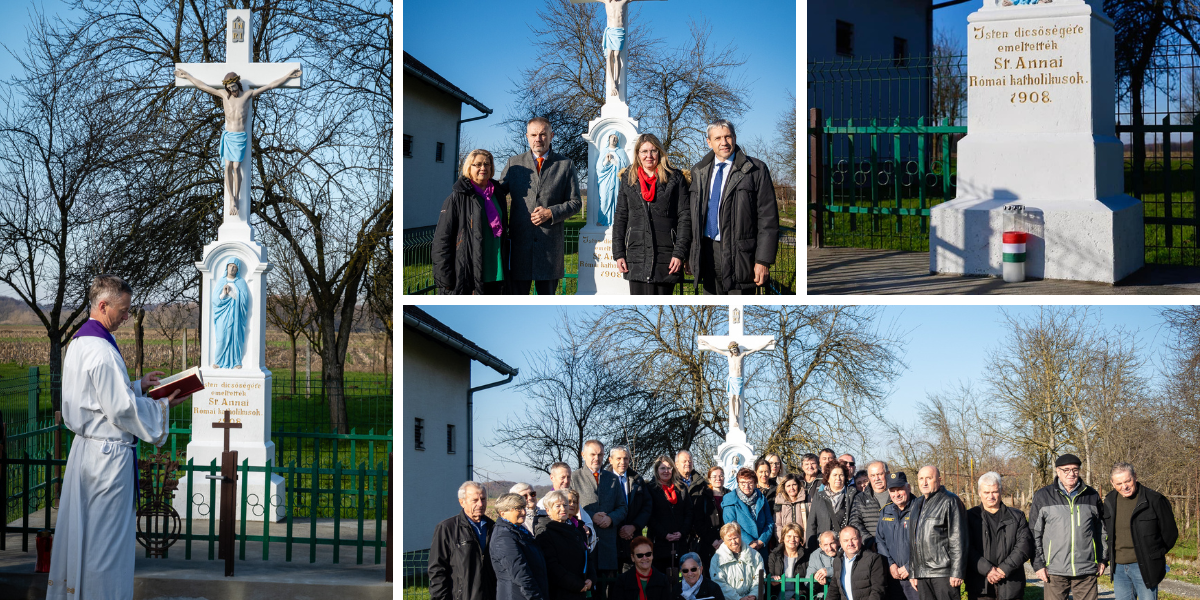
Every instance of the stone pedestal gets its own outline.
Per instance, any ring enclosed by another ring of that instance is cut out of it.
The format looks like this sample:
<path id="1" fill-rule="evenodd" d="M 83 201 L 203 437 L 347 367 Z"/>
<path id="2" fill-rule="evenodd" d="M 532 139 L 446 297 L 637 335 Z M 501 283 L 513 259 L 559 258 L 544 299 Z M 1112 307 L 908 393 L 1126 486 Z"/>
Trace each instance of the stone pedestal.
<path id="1" fill-rule="evenodd" d="M 206 388 L 192 397 L 192 435 L 185 454 L 196 465 L 206 465 L 215 459 L 219 467 L 225 432 L 211 425 L 222 420 L 226 410 L 230 411 L 231 421 L 241 423 L 243 427 L 230 430 L 230 449 L 239 452 L 238 462 L 248 459 L 251 466 L 261 467 L 275 456 L 275 446 L 271 439 L 271 374 L 265 367 L 265 326 L 266 274 L 271 267 L 265 248 L 254 240 L 251 227 L 228 222 L 242 220 L 235 217 L 226 219 L 229 226 L 222 226 L 217 240 L 204 248 L 203 260 L 196 264 L 201 273 L 203 295 L 201 305 L 203 327 L 199 362 Z M 241 368 L 218 368 L 213 365 L 216 334 L 213 319 L 212 299 L 220 292 L 213 287 L 226 275 L 220 270 L 227 260 L 236 256 L 245 267 L 244 278 L 250 293 L 246 338 Z M 276 522 L 284 517 L 284 479 L 276 474 L 264 491 L 264 475 L 251 473 L 248 491 L 250 505 L 266 506 L 268 497 Z M 207 505 L 205 509 L 219 514 L 219 501 L 208 498 L 209 481 L 199 477 L 193 484 L 193 503 Z M 177 512 L 184 515 L 187 478 L 182 477 L 174 505 Z M 239 482 L 237 494 L 240 514 L 241 486 L 246 482 Z M 250 517 L 262 517 L 261 513 Z"/>
<path id="2" fill-rule="evenodd" d="M 727 431 L 726 440 L 719 446 L 715 457 L 717 465 L 721 466 L 725 472 L 725 480 L 730 490 L 736 486 L 736 475 L 738 470 L 743 467 L 753 469 L 753 465 L 756 455 L 751 445 L 747 443 L 745 431 L 741 429 L 735 428 Z"/>
<path id="3" fill-rule="evenodd" d="M 984 0 L 982 8 L 968 17 L 968 134 L 958 145 L 957 198 L 930 210 L 930 272 L 937 273 L 1001 276 L 1005 204 L 1024 204 L 1030 224 L 1026 269 L 1028 277 L 1115 283 L 1142 267 L 1144 259 L 1144 233 L 1141 202 L 1123 193 L 1123 145 L 1115 132 L 1113 23 L 1100 9 L 1080 0 L 1058 0 L 1052 4 L 1004 6 L 997 0 Z"/>
<path id="4" fill-rule="evenodd" d="M 611 96 L 602 109 L 602 117 L 589 122 L 589 132 L 582 137 L 588 142 L 588 168 L 586 224 L 580 231 L 577 294 L 598 294 L 629 295 L 629 285 L 617 268 L 612 251 L 612 226 L 600 224 L 599 214 L 600 206 L 596 165 L 606 147 L 609 135 L 616 133 L 621 137 L 620 147 L 626 151 L 631 166 L 635 163 L 636 154 L 634 147 L 638 134 L 637 121 L 628 117 L 628 106 Z"/>

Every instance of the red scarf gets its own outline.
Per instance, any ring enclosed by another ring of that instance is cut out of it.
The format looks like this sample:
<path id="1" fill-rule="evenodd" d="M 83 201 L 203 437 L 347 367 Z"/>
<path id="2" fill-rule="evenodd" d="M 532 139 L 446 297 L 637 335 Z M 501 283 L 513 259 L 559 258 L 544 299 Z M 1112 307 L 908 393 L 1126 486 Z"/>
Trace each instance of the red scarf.
<path id="1" fill-rule="evenodd" d="M 639 166 L 636 169 L 640 186 L 641 193 L 644 200 L 651 203 L 655 197 L 655 192 L 657 179 L 655 175 L 647 175 L 643 167 Z"/>
<path id="2" fill-rule="evenodd" d="M 635 578 L 638 585 L 639 593 L 639 600 L 647 600 L 643 587 L 643 581 L 648 582 L 653 572 L 652 568 L 650 574 L 643 578 L 641 574 L 637 573 L 635 568 Z"/>
<path id="3" fill-rule="evenodd" d="M 676 489 L 673 485 L 663 485 L 661 486 L 668 502 L 673 505 L 678 502 L 678 497 Z"/>

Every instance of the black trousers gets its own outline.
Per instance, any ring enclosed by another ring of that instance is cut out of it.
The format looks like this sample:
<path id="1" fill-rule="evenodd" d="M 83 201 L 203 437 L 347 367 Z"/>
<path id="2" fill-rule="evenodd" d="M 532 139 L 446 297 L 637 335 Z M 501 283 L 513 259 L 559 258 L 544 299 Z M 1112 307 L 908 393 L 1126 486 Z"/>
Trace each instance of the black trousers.
<path id="1" fill-rule="evenodd" d="M 672 295 L 676 284 L 658 283 L 650 283 L 634 281 L 629 281 L 630 293 L 634 295 Z"/>
<path id="2" fill-rule="evenodd" d="M 754 295 L 756 290 L 727 289 L 721 284 L 725 260 L 725 252 L 721 242 L 707 237 L 701 237 L 700 269 L 697 275 L 701 281 L 703 295 Z"/>
<path id="3" fill-rule="evenodd" d="M 556 279 L 554 280 L 514 280 L 510 281 L 509 293 L 512 295 L 529 295 L 531 283 L 536 291 L 537 295 L 554 295 L 560 280 Z"/>
<path id="4" fill-rule="evenodd" d="M 961 597 L 959 587 L 950 587 L 949 577 L 942 578 L 922 578 L 918 580 L 918 585 L 917 592 L 920 600 L 960 600 Z"/>

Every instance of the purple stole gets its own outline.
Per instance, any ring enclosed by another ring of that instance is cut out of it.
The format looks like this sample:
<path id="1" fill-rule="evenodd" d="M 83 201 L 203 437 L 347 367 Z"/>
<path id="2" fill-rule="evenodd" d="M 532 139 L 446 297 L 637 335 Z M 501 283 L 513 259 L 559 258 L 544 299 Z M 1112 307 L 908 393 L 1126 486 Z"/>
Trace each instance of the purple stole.
<path id="1" fill-rule="evenodd" d="M 122 358 L 122 365 L 124 365 L 123 360 L 123 356 L 114 338 L 108 330 L 95 319 L 89 319 L 76 333 L 72 338 L 91 337 L 100 338 L 110 343 Z M 135 460 L 133 464 L 135 479 L 135 508 L 140 500 L 140 475 L 138 467 L 139 457 L 138 447 L 136 443 L 133 449 L 135 456 Z"/>

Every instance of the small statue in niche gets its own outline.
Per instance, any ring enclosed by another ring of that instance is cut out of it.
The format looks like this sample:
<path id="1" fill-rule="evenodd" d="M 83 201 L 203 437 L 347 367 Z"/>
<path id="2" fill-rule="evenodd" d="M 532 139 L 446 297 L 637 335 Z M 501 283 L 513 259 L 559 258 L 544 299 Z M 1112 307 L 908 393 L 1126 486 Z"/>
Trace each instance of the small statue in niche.
<path id="1" fill-rule="evenodd" d="M 213 286 L 214 293 L 212 302 L 215 337 L 214 353 L 214 368 L 240 368 L 245 348 L 246 335 L 250 298 L 249 289 L 242 275 L 243 266 L 239 258 L 230 258 L 225 264 L 225 277 L 219 278 Z"/>

